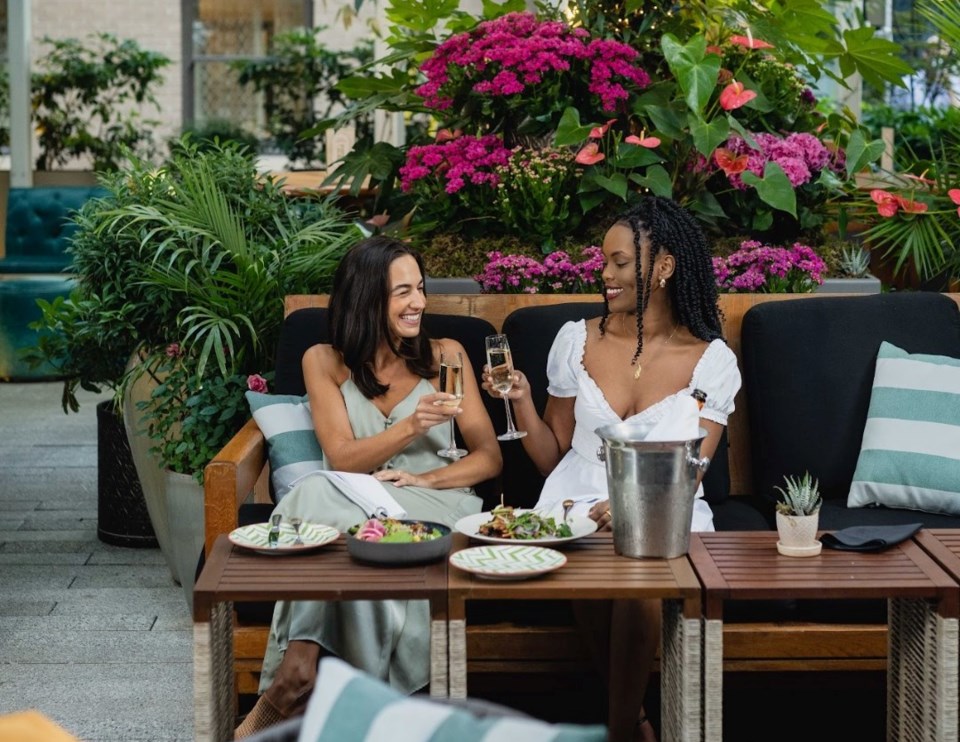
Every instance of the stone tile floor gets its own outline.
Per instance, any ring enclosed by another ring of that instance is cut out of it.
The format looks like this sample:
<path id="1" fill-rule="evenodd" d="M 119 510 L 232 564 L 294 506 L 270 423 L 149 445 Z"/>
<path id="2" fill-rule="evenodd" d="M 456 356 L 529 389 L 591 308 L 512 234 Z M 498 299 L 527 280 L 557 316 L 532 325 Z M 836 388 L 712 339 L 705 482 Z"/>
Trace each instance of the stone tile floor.
<path id="1" fill-rule="evenodd" d="M 97 429 L 95 403 L 109 396 L 80 392 L 81 412 L 64 414 L 60 405 L 61 383 L 0 384 L 0 714 L 30 708 L 38 709 L 84 742 L 112 741 L 189 740 L 193 738 L 192 675 L 192 623 L 181 588 L 174 582 L 159 549 L 121 548 L 97 540 Z"/>

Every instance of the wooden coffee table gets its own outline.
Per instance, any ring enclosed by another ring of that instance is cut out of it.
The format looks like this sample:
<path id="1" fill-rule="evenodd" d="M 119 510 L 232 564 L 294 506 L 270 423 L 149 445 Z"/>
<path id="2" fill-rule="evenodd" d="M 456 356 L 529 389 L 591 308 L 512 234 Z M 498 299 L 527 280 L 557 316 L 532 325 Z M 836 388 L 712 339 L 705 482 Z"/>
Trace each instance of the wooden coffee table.
<path id="1" fill-rule="evenodd" d="M 259 554 L 234 547 L 224 534 L 217 539 L 194 589 L 194 664 L 195 740 L 232 740 L 235 720 L 233 662 L 233 602 L 291 600 L 341 600 L 426 599 L 430 601 L 431 618 L 430 695 L 447 696 L 447 561 L 443 560 L 425 565 L 386 567 L 358 563 L 349 556 L 342 538 L 315 551 L 299 556 L 275 556 Z"/>
<path id="2" fill-rule="evenodd" d="M 907 541 L 875 554 L 824 549 L 819 556 L 803 558 L 781 556 L 776 549 L 777 532 L 692 533 L 689 557 L 704 587 L 704 726 L 707 741 L 722 739 L 723 646 L 722 629 L 725 600 L 783 599 L 884 599 L 888 600 L 887 738 L 891 740 L 957 740 L 958 620 L 960 588 L 914 541 Z"/>
<path id="3" fill-rule="evenodd" d="M 661 740 L 701 740 L 701 640 L 700 585 L 687 559 L 633 559 L 615 555 L 611 532 L 594 534 L 561 546 L 569 561 L 560 569 L 534 578 L 518 580 L 487 579 L 450 567 L 448 577 L 449 614 L 450 696 L 457 698 L 466 697 L 467 691 L 466 602 L 476 600 L 556 600 L 663 599 L 661 658 Z M 477 545 L 462 534 L 455 534 L 453 551 Z"/>

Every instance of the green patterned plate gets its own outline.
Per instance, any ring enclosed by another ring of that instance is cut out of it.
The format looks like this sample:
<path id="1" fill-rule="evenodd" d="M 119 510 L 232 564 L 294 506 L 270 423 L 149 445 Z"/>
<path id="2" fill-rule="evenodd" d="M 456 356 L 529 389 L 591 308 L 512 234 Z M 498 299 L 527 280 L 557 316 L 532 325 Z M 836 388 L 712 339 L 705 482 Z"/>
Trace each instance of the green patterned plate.
<path id="1" fill-rule="evenodd" d="M 519 545 L 490 545 L 469 548 L 456 552 L 450 556 L 449 563 L 453 566 L 481 577 L 493 579 L 522 579 L 535 576 L 558 569 L 566 563 L 567 559 L 561 552 L 548 548 Z"/>
<path id="2" fill-rule="evenodd" d="M 228 538 L 235 545 L 266 554 L 277 555 L 300 554 L 320 547 L 337 539 L 340 532 L 328 525 L 304 522 L 299 529 L 303 545 L 294 544 L 296 536 L 293 526 L 287 522 L 282 522 L 280 528 L 279 544 L 275 547 L 268 546 L 269 523 L 258 523 L 237 528 L 230 533 Z"/>

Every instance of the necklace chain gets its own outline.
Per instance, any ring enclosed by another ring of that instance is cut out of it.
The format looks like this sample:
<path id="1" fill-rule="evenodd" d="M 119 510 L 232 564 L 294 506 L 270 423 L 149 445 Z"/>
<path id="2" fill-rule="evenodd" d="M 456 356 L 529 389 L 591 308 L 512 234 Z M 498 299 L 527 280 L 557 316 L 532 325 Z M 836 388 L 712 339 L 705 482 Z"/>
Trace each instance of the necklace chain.
<path id="1" fill-rule="evenodd" d="M 679 323 L 677 323 L 669 335 L 659 346 L 660 351 L 662 352 L 663 347 L 669 343 L 676 333 L 679 327 Z M 634 372 L 634 379 L 638 380 L 642 372 L 642 366 L 638 359 L 636 363 L 636 368 Z M 649 357 L 646 362 L 649 363 L 650 359 Z"/>

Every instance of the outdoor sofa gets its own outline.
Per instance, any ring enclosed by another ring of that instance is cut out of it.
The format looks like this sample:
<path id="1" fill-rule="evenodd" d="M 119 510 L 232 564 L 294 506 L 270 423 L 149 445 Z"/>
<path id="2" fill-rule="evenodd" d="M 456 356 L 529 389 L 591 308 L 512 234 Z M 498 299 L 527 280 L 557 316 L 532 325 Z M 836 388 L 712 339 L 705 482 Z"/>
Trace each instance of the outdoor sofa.
<path id="1" fill-rule="evenodd" d="M 929 527 L 960 527 L 960 517 L 900 508 L 846 507 L 867 416 L 878 349 L 884 339 L 908 352 L 960 357 L 960 294 L 914 294 L 833 297 L 737 294 L 721 295 L 726 340 L 738 356 L 744 382 L 724 438 L 705 479 L 705 493 L 712 505 L 718 530 L 773 529 L 774 486 L 782 485 L 784 474 L 798 475 L 808 470 L 819 477 L 824 498 L 820 529 L 831 530 L 848 526 L 917 522 Z M 816 600 L 814 605 L 778 603 L 750 605 L 737 613 L 729 612 L 723 627 L 724 667 L 726 671 L 807 671 L 884 670 L 886 662 L 886 626 L 883 605 L 844 606 Z M 468 615 L 468 649 L 471 695 L 493 685 L 522 689 L 536 673 L 536 687 L 562 686 L 566 677 L 577 683 L 588 669 L 588 655 L 567 614 L 553 606 L 529 608 L 483 603 L 484 614 Z M 427 329 L 434 335 L 451 335 L 463 341 L 476 369 L 484 364 L 482 336 L 501 328 L 510 336 L 515 364 L 529 375 L 540 405 L 545 401 L 544 361 L 554 335 L 565 320 L 598 314 L 602 305 L 590 297 L 545 295 L 431 295 Z M 206 545 L 241 524 L 263 521 L 270 510 L 267 443 L 252 419 L 206 468 Z M 299 359 L 306 347 L 325 338 L 325 296 L 289 296 L 274 388 L 275 393 L 304 394 Z M 271 607 L 238 606 L 234 651 L 238 693 L 255 693 Z M 503 444 L 504 468 L 500 479 L 481 488 L 487 507 L 498 501 L 501 490 L 508 505 L 532 505 L 542 482 L 515 441 Z M 502 402 L 486 400 L 496 429 L 504 428 Z"/>

